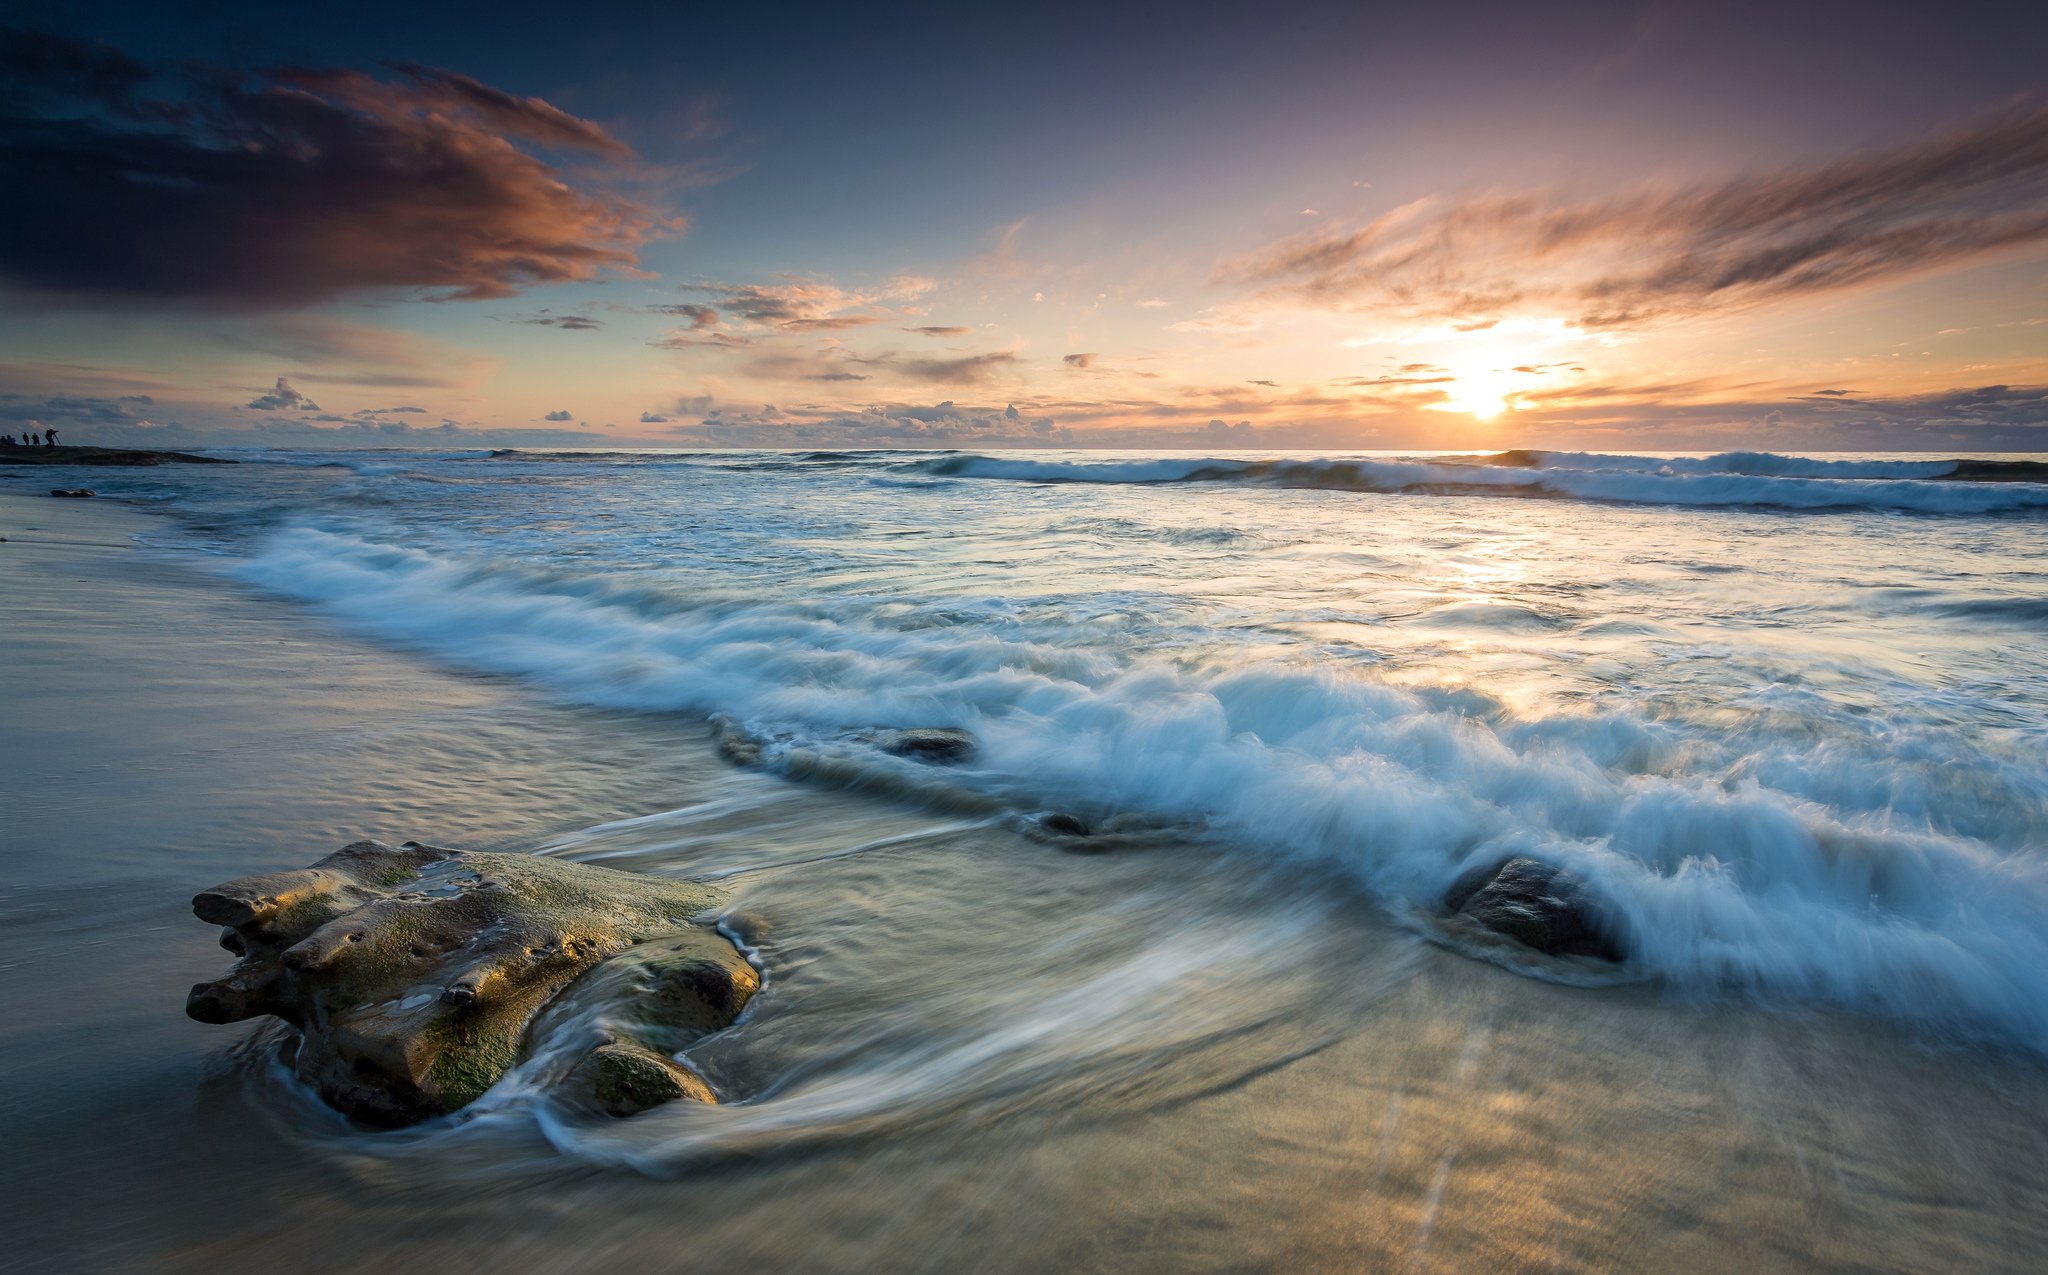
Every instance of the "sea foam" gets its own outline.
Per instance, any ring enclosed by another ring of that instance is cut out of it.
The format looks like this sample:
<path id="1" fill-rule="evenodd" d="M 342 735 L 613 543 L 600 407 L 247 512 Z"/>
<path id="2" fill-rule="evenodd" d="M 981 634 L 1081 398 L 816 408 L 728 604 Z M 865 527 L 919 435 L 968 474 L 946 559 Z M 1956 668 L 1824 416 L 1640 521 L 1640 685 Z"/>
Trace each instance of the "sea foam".
<path id="1" fill-rule="evenodd" d="M 1843 1005 L 2048 1050 L 2048 881 L 2038 850 L 2048 835 L 2048 768 L 2038 747 L 1988 753 L 1968 735 L 1878 715 L 1834 714 L 1824 740 L 1769 703 L 1721 728 L 1631 709 L 1525 716 L 1470 708 L 1461 687 L 1395 686 L 1366 670 L 1282 659 L 1169 661 L 1101 642 L 1042 640 L 972 621 L 972 607 L 950 599 L 943 624 L 901 603 L 846 597 L 810 602 L 719 602 L 534 567 L 383 544 L 357 535 L 297 526 L 274 535 L 235 570 L 245 581 L 313 604 L 362 631 L 483 670 L 533 679 L 587 704 L 732 716 L 794 748 L 870 727 L 953 726 L 977 733 L 981 754 L 946 778 L 1017 805 L 1143 812 L 1188 823 L 1271 862 L 1345 874 L 1397 910 L 1427 911 L 1465 869 L 1515 853 L 1542 856 L 1581 874 L 1605 900 L 1640 970 L 1688 992 Z M 1099 467 L 965 457 L 944 462 L 955 472 L 1093 472 Z M 1605 482 L 1825 483 L 1835 480 L 1605 473 Z M 1146 462 L 1110 472 L 1191 475 L 1214 461 Z M 876 754 L 874 775 L 930 778 L 930 768 Z M 1918 491 L 1929 484 L 1875 478 L 1863 486 Z"/>
<path id="2" fill-rule="evenodd" d="M 1530 453 L 1514 458 L 1534 463 L 1494 464 L 1483 458 L 1414 460 L 1347 458 L 1287 459 L 1185 458 L 1078 460 L 1013 456 L 952 455 L 913 463 L 923 472 L 937 476 L 1050 483 L 1152 484 L 1225 483 L 1393 494 L 1470 494 L 1561 498 L 1682 507 L 1761 507 L 1806 510 L 1871 510 L 1958 515 L 2048 511 L 2048 484 L 2033 482 L 1984 483 L 1942 480 L 1958 464 L 1954 461 L 1829 461 L 1750 452 L 1677 459 L 1573 453 Z"/>

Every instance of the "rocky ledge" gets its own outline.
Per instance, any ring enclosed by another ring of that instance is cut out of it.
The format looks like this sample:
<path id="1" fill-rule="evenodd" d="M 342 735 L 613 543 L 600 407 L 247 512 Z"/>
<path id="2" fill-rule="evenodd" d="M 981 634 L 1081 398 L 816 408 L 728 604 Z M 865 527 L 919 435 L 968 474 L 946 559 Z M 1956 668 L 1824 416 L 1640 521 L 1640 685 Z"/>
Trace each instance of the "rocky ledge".
<path id="1" fill-rule="evenodd" d="M 31 446 L 0 444 L 0 465 L 41 464 L 110 466 L 153 466 L 166 463 L 209 464 L 236 464 L 234 460 L 182 452 L 79 446 Z"/>
<path id="2" fill-rule="evenodd" d="M 603 1037 L 565 1076 L 573 1098 L 614 1115 L 627 1115 L 675 1098 L 715 1101 L 709 1085 L 670 1056 L 690 1043 L 733 1023 L 759 985 L 758 975 L 726 938 L 695 920 L 725 901 L 710 887 L 534 856 L 464 852 L 408 842 L 398 848 L 364 840 L 301 870 L 237 879 L 197 895 L 192 904 L 199 919 L 223 926 L 221 945 L 242 958 L 224 978 L 193 987 L 186 1007 L 193 1019 L 218 1025 L 271 1014 L 298 1029 L 290 1063 L 331 1106 L 367 1124 L 390 1127 L 448 1114 L 472 1102 L 529 1053 L 528 1025 L 573 983 L 603 997 L 608 1021 L 627 1025 Z"/>

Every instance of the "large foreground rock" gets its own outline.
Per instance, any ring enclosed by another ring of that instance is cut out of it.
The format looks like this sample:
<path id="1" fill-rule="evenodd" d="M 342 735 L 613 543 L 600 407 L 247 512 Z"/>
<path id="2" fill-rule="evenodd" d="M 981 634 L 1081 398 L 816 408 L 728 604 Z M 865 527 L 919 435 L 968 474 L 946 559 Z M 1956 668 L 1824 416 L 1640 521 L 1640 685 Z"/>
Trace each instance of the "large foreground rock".
<path id="1" fill-rule="evenodd" d="M 1447 911 L 1470 918 L 1486 928 L 1549 955 L 1587 956 L 1612 961 L 1624 960 L 1625 954 L 1604 923 L 1599 900 L 1579 878 L 1551 864 L 1519 856 L 1461 881 L 1444 900 Z"/>
<path id="2" fill-rule="evenodd" d="M 710 1100 L 709 1086 L 664 1055 L 733 1022 L 759 984 L 754 970 L 724 937 L 694 921 L 724 901 L 711 887 L 526 855 L 469 853 L 408 842 L 397 848 L 367 841 L 353 844 L 306 869 L 232 881 L 195 896 L 193 908 L 200 919 L 224 926 L 222 944 L 242 958 L 224 978 L 192 988 L 187 1013 L 205 1023 L 226 1023 L 270 1013 L 299 1029 L 295 1070 L 334 1107 L 366 1123 L 392 1127 L 455 1111 L 478 1097 L 525 1055 L 527 1027 L 544 1007 L 578 979 L 611 965 L 596 982 L 622 1000 L 631 1038 L 609 1037 L 569 1078 L 602 1108 L 623 1114 L 675 1096 Z"/>

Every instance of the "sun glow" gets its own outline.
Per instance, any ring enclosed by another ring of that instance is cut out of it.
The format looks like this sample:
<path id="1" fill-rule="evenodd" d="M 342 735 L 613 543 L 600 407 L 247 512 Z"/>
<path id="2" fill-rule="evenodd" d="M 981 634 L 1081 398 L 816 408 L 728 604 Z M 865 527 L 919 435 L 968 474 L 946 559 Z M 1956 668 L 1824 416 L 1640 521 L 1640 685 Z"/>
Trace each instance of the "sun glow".
<path id="1" fill-rule="evenodd" d="M 1509 369 L 1487 368 L 1464 370 L 1453 368 L 1450 373 L 1454 379 L 1446 388 L 1446 396 L 1442 406 L 1444 410 L 1466 413 L 1480 420 L 1491 419 L 1508 410 L 1513 394 L 1526 382 L 1526 375 Z"/>

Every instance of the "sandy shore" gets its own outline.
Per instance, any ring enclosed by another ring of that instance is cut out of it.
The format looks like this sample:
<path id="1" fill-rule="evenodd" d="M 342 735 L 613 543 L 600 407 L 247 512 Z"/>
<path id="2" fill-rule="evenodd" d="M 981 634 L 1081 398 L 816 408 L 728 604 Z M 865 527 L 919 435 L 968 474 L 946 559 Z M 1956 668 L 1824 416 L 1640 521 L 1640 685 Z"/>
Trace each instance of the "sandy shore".
<path id="1" fill-rule="evenodd" d="M 1064 917 L 1130 905 L 1180 861 L 1140 856 L 1061 857 L 987 829 L 941 835 L 938 816 L 792 785 L 717 761 L 698 722 L 550 706 L 514 684 L 450 673 L 352 639 L 131 540 L 154 520 L 111 502 L 0 496 L 0 595 L 6 598 L 0 920 L 1 1223 L 12 1270 L 65 1271 L 765 1269 L 2031 1269 L 2048 1241 L 2048 1157 L 2038 1133 L 2048 1085 L 2038 1058 L 1924 1045 L 1869 1019 L 1674 1005 L 1644 987 L 1589 993 L 1529 981 L 1414 941 L 1361 902 L 1337 907 L 1317 941 L 1382 955 L 1386 986 L 1356 993 L 1332 1034 L 1209 1076 L 1038 1082 L 1057 1102 L 1012 1101 L 985 1121 L 946 1111 L 827 1143 L 780 1142 L 647 1176 L 560 1157 L 537 1134 L 389 1153 L 265 1092 L 224 1031 L 184 1019 L 186 987 L 220 972 L 225 957 L 185 908 L 193 891 L 235 875 L 301 864 L 357 836 L 430 838 L 477 848 L 529 848 L 590 825 L 669 809 L 707 794 L 748 806 L 730 844 L 811 865 L 746 895 L 769 921 L 772 994 L 743 1060 L 763 1079 L 757 1115 L 772 1118 L 789 1075 L 778 1033 L 941 988 L 990 896 L 1038 907 L 1019 943 Z M 890 885 L 835 849 L 922 830 L 934 869 Z M 1260 879 L 1211 864 L 1171 888 L 1243 897 Z M 660 869 L 667 851 L 653 833 L 611 835 L 623 863 Z"/>

